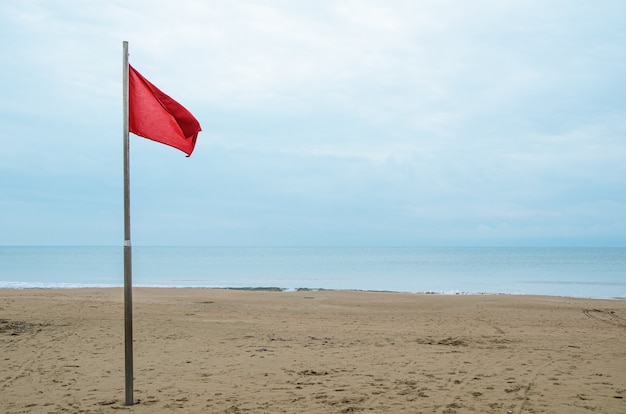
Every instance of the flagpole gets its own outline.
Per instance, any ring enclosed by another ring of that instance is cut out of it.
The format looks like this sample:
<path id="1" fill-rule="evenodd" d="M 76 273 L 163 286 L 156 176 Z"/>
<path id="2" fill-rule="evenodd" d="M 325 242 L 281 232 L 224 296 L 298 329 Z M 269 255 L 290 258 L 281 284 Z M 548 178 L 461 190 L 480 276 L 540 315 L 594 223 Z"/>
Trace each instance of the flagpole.
<path id="1" fill-rule="evenodd" d="M 123 40 L 123 137 L 124 153 L 123 157 L 124 169 L 124 305 L 125 327 L 125 405 L 129 406 L 134 404 L 133 397 L 133 343 L 132 312 L 132 257 L 130 229 L 130 184 L 129 135 L 129 81 L 128 42 Z"/>

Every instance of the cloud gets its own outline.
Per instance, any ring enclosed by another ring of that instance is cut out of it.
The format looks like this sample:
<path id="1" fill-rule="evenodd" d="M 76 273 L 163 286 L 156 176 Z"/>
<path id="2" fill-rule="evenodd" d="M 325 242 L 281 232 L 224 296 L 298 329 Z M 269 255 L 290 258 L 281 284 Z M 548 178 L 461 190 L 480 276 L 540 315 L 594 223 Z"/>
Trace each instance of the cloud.
<path id="1" fill-rule="evenodd" d="M 6 40 L 0 74 L 0 109 L 2 182 L 11 192 L 3 210 L 4 216 L 38 216 L 44 234 L 48 215 L 58 221 L 73 222 L 61 212 L 73 202 L 84 207 L 83 213 L 72 210 L 78 224 L 122 208 L 115 200 L 103 213 L 88 201 L 114 199 L 120 178 L 121 124 L 121 41 L 129 40 L 131 62 L 144 75 L 190 109 L 199 118 L 204 130 L 192 159 L 134 137 L 131 144 L 138 236 L 144 244 L 192 243 L 366 243 L 489 243 L 542 240 L 592 239 L 623 243 L 624 178 L 626 33 L 621 20 L 626 8 L 622 2 L 581 3 L 524 1 L 432 2 L 392 1 L 321 1 L 314 4 L 279 1 L 107 1 L 68 1 L 3 2 L 0 6 L 0 32 Z M 93 222 L 85 243 L 114 243 L 106 226 Z M 51 208 L 21 209 L 43 203 Z M 32 241 L 43 238 L 33 228 Z M 78 227 L 72 237 L 81 242 Z"/>

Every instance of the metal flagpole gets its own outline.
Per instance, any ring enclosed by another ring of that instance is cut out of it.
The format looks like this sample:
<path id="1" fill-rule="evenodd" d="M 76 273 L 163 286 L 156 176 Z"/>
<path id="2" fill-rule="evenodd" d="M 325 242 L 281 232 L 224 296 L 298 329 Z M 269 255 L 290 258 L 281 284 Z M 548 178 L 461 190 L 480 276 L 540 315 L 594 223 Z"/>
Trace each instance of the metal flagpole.
<path id="1" fill-rule="evenodd" d="M 124 154 L 123 158 L 124 166 L 124 304 L 125 326 L 125 405 L 129 406 L 134 404 L 133 397 L 133 343 L 132 312 L 132 255 L 130 229 L 130 181 L 129 172 L 130 168 L 129 155 L 129 75 L 128 42 L 123 40 L 123 136 Z"/>

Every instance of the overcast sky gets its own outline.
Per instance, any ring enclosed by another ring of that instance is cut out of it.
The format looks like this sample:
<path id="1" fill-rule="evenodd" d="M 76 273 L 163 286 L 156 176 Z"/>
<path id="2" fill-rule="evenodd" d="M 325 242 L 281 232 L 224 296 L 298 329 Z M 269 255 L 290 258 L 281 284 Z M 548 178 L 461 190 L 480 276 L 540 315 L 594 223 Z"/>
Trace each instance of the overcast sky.
<path id="1" fill-rule="evenodd" d="M 131 189 L 132 239 L 134 245 L 193 245 L 544 246 L 626 246 L 626 5 L 625 1 L 493 0 L 217 1 L 113 0 L 99 1 L 7 0 L 0 2 L 0 192 L 0 245 L 123 245 L 122 114 L 122 41 L 129 41 L 131 64 L 143 75 L 190 110 L 203 125 L 194 154 L 188 159 L 181 151 L 135 136 L 131 137 Z"/>

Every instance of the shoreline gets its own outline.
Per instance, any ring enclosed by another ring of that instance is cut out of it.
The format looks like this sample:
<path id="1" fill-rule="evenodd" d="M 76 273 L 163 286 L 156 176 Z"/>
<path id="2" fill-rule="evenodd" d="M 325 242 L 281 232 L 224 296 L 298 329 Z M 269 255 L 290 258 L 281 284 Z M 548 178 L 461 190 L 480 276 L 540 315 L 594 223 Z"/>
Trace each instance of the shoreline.
<path id="1" fill-rule="evenodd" d="M 149 289 L 198 290 L 225 290 L 255 292 L 277 292 L 281 293 L 304 292 L 348 292 L 381 293 L 435 296 L 528 296 L 599 300 L 626 300 L 626 297 L 617 296 L 609 297 L 578 296 L 551 294 L 521 293 L 483 292 L 455 291 L 448 292 L 426 291 L 405 291 L 370 289 L 342 289 L 320 288 L 309 288 L 305 287 L 297 288 L 283 288 L 276 286 L 259 286 L 235 287 L 187 286 L 139 285 L 132 288 L 134 289 Z M 33 284 L 25 286 L 0 286 L 0 291 L 5 290 L 69 290 L 92 289 L 123 289 L 123 285 L 81 285 L 67 284 L 67 286 L 57 286 L 53 285 L 45 286 L 33 286 Z"/>

